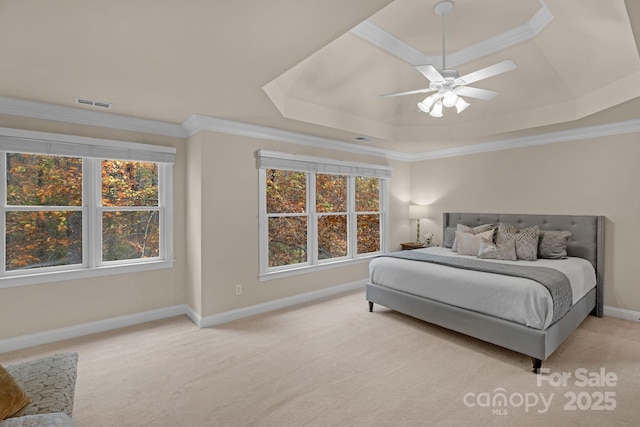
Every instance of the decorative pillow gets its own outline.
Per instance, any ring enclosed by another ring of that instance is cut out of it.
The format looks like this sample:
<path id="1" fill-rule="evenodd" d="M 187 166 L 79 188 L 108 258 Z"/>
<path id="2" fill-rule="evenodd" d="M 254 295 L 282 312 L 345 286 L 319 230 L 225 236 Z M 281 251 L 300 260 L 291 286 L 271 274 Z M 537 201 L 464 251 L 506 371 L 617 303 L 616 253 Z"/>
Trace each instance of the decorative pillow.
<path id="1" fill-rule="evenodd" d="M 509 240 L 513 239 L 520 229 L 510 224 L 501 223 L 497 226 L 496 230 L 495 243 L 499 245 L 500 244 L 504 243 Z"/>
<path id="2" fill-rule="evenodd" d="M 573 235 L 571 232 L 565 231 L 541 231 L 540 233 L 538 249 L 538 255 L 540 258 L 553 259 L 560 259 L 567 258 L 567 246 L 569 238 Z"/>
<path id="3" fill-rule="evenodd" d="M 486 259 L 509 260 L 516 261 L 517 259 L 515 242 L 515 238 L 499 244 L 495 244 L 487 239 L 483 238 L 482 237 L 477 257 L 482 259 Z"/>
<path id="4" fill-rule="evenodd" d="M 479 252 L 480 247 L 482 238 L 489 240 L 492 240 L 494 231 L 492 228 L 491 230 L 480 233 L 476 235 L 464 232 L 456 231 L 456 237 L 458 244 L 458 254 L 463 255 L 470 255 L 477 256 Z"/>
<path id="5" fill-rule="evenodd" d="M 56 412 L 62 412 L 72 418 L 73 404 L 77 371 L 78 353 L 61 353 L 13 365 L 7 366 L 7 370 L 22 387 L 25 392 L 30 396 L 32 401 L 13 416 L 18 417 L 26 415 L 41 414 Z"/>
<path id="6" fill-rule="evenodd" d="M 537 258 L 538 242 L 540 231 L 537 225 L 521 229 L 509 224 L 501 224 L 498 225 L 496 239 L 496 244 L 499 245 L 511 239 L 515 239 L 516 250 L 517 258 L 520 260 L 535 261 Z"/>
<path id="7" fill-rule="evenodd" d="M 455 240 L 455 236 L 456 228 L 454 227 L 446 227 L 444 231 L 443 247 L 451 249 Z"/>
<path id="8" fill-rule="evenodd" d="M 30 402 L 30 399 L 24 391 L 20 387 L 15 380 L 12 375 L 8 372 L 0 365 L 0 421 L 11 416 L 17 412 Z"/>
<path id="9" fill-rule="evenodd" d="M 462 232 L 474 235 L 485 232 L 491 230 L 493 233 L 494 229 L 493 224 L 485 224 L 478 226 L 474 227 L 470 227 L 463 224 L 457 224 L 456 231 L 458 232 Z M 451 248 L 454 252 L 458 250 L 457 245 L 457 233 Z"/>

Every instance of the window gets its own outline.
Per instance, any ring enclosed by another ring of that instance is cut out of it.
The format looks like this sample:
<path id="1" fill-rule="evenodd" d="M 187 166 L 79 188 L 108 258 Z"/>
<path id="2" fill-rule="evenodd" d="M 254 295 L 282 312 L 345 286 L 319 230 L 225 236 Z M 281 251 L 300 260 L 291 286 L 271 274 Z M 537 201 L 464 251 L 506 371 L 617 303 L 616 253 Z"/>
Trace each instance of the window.
<path id="1" fill-rule="evenodd" d="M 114 161 L 102 160 L 101 165 L 101 192 L 102 258 L 102 262 L 147 258 L 156 258 L 160 256 L 160 239 L 159 228 L 160 210 L 158 196 L 158 164 L 148 162 Z"/>
<path id="2" fill-rule="evenodd" d="M 19 153 L 5 153 L 6 161 L 6 203 L 4 224 L 5 228 L 5 272 L 65 265 L 83 264 L 82 231 L 83 227 L 82 168 L 82 159 L 74 157 L 49 156 Z"/>
<path id="3" fill-rule="evenodd" d="M 170 267 L 172 261 L 172 217 L 171 192 L 173 148 L 156 147 L 161 153 L 145 152 L 154 147 L 113 141 L 113 146 L 101 146 L 92 141 L 85 144 L 57 140 L 49 141 L 22 139 L 0 135 L 0 176 L 4 177 L 4 185 L 0 185 L 1 217 L 5 232 L 5 239 L 0 246 L 3 262 L 0 271 L 0 287 L 10 286 L 145 269 Z M 126 160 L 116 160 L 102 156 L 109 154 Z M 81 155 L 68 155 L 75 150 Z"/>
<path id="4" fill-rule="evenodd" d="M 386 226 L 386 211 L 384 202 L 386 197 L 386 178 L 390 178 L 390 167 L 374 165 L 368 165 L 278 153 L 261 150 L 257 153 L 260 181 L 260 208 L 261 278 L 270 278 L 315 268 L 323 268 L 373 255 L 384 250 Z"/>

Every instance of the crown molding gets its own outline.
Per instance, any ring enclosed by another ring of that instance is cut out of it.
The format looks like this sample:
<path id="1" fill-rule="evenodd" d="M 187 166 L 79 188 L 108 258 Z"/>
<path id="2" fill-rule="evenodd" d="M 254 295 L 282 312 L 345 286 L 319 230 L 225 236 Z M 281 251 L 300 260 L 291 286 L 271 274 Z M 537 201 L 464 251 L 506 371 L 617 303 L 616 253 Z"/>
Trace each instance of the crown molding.
<path id="1" fill-rule="evenodd" d="M 314 147 L 341 151 L 405 161 L 409 161 L 412 156 L 391 150 L 364 146 L 328 138 L 315 136 L 296 132 L 272 128 L 265 126 L 250 124 L 219 118 L 196 114 L 185 121 L 182 125 L 190 136 L 204 130 L 262 139 L 277 141 Z"/>
<path id="2" fill-rule="evenodd" d="M 197 114 L 192 115 L 181 125 L 96 111 L 88 111 L 76 108 L 38 102 L 19 100 L 0 96 L 0 114 L 4 114 L 118 129 L 184 138 L 205 130 L 321 148 L 408 162 L 429 160 L 555 143 L 640 132 L 640 119 L 629 120 L 509 139 L 419 153 L 407 153 L 374 147 L 370 147 L 343 141 L 257 125 Z"/>
<path id="3" fill-rule="evenodd" d="M 529 136 L 508 139 L 453 148 L 420 153 L 412 156 L 412 161 L 420 161 L 497 151 L 557 143 L 601 137 L 619 135 L 640 132 L 640 119 L 630 120 L 567 130 L 545 133 Z"/>
<path id="4" fill-rule="evenodd" d="M 329 149 L 379 157 L 408 162 L 429 160 L 498 151 L 578 140 L 640 132 L 640 119 L 617 122 L 527 136 L 419 153 L 406 153 L 390 150 L 363 146 L 345 142 L 288 131 L 201 115 L 193 115 L 183 124 L 188 131 L 190 135 L 206 130 L 256 138 Z"/>
<path id="5" fill-rule="evenodd" d="M 0 96 L 0 114 L 49 120 L 61 122 L 131 131 L 174 137 L 183 138 L 187 136 L 185 130 L 181 125 L 154 120 L 133 117 L 100 111 L 94 111 L 80 108 Z"/>
<path id="6" fill-rule="evenodd" d="M 553 16 L 542 0 L 540 0 L 541 7 L 529 21 L 519 26 L 473 45 L 447 55 L 447 67 L 457 67 L 476 59 L 497 52 L 513 45 L 527 41 L 533 38 L 538 34 L 553 20 Z M 418 65 L 431 64 L 442 67 L 442 59 L 440 55 L 427 55 L 411 46 L 369 21 L 365 21 L 352 29 L 351 33 L 414 66 Z"/>

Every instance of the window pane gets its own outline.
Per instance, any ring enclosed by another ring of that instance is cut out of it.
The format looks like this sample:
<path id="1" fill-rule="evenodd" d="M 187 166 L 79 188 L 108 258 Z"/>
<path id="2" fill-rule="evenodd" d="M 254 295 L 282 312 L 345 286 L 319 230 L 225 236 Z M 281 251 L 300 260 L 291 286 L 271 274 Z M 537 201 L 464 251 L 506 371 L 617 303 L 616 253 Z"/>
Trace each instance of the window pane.
<path id="1" fill-rule="evenodd" d="M 316 212 L 347 212 L 347 180 L 346 176 L 340 175 L 336 175 L 316 174 Z"/>
<path id="2" fill-rule="evenodd" d="M 103 261 L 127 260 L 159 256 L 159 211 L 154 210 L 150 211 L 103 212 L 102 221 L 102 233 L 103 239 L 102 246 L 103 252 L 102 257 Z"/>
<path id="3" fill-rule="evenodd" d="M 102 163 L 102 206 L 158 206 L 158 164 L 150 162 L 122 161 L 104 160 Z"/>
<path id="4" fill-rule="evenodd" d="M 13 153 L 6 153 L 7 204 L 18 206 L 82 206 L 82 158 Z"/>
<path id="5" fill-rule="evenodd" d="M 268 223 L 268 238 L 269 260 L 269 267 L 272 267 L 307 262 L 307 217 L 279 217 L 277 218 L 269 218 Z"/>
<path id="6" fill-rule="evenodd" d="M 380 210 L 379 205 L 379 178 L 363 177 L 356 177 L 356 212 L 375 212 Z"/>
<path id="7" fill-rule="evenodd" d="M 379 251 L 380 249 L 380 215 L 357 215 L 357 250 L 358 254 L 361 254 Z"/>
<path id="8" fill-rule="evenodd" d="M 267 213 L 302 213 L 306 212 L 306 173 L 272 169 L 266 169 L 266 185 Z"/>
<path id="9" fill-rule="evenodd" d="M 37 212 L 6 212 L 6 261 L 6 271 L 23 269 L 78 264 L 82 264 L 82 211 L 39 211 Z"/>
<path id="10" fill-rule="evenodd" d="M 331 215 L 329 216 L 322 216 L 318 218 L 318 259 L 327 259 L 344 256 L 348 255 L 347 227 L 347 215 Z"/>

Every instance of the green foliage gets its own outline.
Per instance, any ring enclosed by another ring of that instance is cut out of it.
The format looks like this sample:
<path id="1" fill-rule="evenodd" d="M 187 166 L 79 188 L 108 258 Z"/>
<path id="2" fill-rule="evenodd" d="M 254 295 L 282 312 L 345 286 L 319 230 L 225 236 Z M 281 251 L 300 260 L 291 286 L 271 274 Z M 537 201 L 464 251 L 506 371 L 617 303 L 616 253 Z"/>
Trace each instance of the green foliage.
<path id="1" fill-rule="evenodd" d="M 375 212 L 379 211 L 379 178 L 363 177 L 356 177 L 355 186 L 356 184 L 356 212 Z"/>
<path id="2" fill-rule="evenodd" d="M 302 213 L 306 211 L 306 174 L 303 172 L 297 172 L 281 170 L 269 169 L 266 171 L 267 179 L 266 185 L 267 189 L 267 213 Z"/>
<path id="3" fill-rule="evenodd" d="M 155 257 L 159 256 L 160 243 L 159 222 L 159 210 L 144 210 L 142 211 L 107 211 L 103 213 L 102 230 L 103 239 L 102 252 L 102 261 L 111 261 Z M 158 164 L 146 162 L 120 161 L 103 160 L 102 165 L 102 205 L 106 207 L 119 207 L 128 206 L 147 207 L 158 206 Z"/>
<path id="4" fill-rule="evenodd" d="M 357 215 L 357 230 L 358 234 L 357 245 L 357 250 L 359 254 L 375 252 L 380 250 L 380 216 L 375 214 Z"/>
<path id="5" fill-rule="evenodd" d="M 268 222 L 269 234 L 269 267 L 302 263 L 306 262 L 307 258 L 307 221 L 306 217 L 281 217 L 269 218 Z"/>
<path id="6" fill-rule="evenodd" d="M 65 209 L 59 207 L 82 207 L 83 174 L 81 158 L 17 153 L 6 153 L 7 170 L 6 181 L 8 210 L 5 218 L 6 270 L 78 264 L 82 263 L 82 211 Z M 159 210 L 146 211 L 122 212 L 105 211 L 103 215 L 103 260 L 117 260 L 159 256 Z M 158 206 L 158 165 L 154 163 L 123 161 L 102 161 L 102 204 L 107 207 L 149 207 Z M 41 210 L 23 210 L 34 206 L 42 206 Z"/>
<path id="7" fill-rule="evenodd" d="M 159 211 L 152 210 L 150 211 L 137 211 L 131 212 L 114 211 L 103 212 L 103 234 L 102 257 L 103 261 L 125 260 L 159 256 Z"/>
<path id="8" fill-rule="evenodd" d="M 347 210 L 348 198 L 347 177 L 343 175 L 315 174 L 315 210 L 318 214 L 317 235 L 319 260 L 348 256 L 348 221 Z M 270 267 L 302 263 L 307 261 L 307 225 L 305 216 L 286 215 L 278 217 L 270 217 L 268 221 L 268 233 L 269 263 Z M 268 214 L 302 214 L 306 213 L 307 182 L 306 173 L 273 169 L 267 169 L 266 174 L 266 197 Z M 359 254 L 380 251 L 380 242 L 379 187 L 379 178 L 355 177 L 356 193 L 356 212 L 376 212 L 376 214 L 357 214 L 357 250 Z"/>
<path id="9" fill-rule="evenodd" d="M 25 268 L 47 267 L 61 265 L 78 264 L 82 262 L 82 213 L 78 211 L 57 211 L 17 212 L 7 212 L 5 222 L 6 232 L 6 267 L 8 271 Z"/>
<path id="10" fill-rule="evenodd" d="M 339 175 L 316 174 L 316 212 L 346 212 L 347 208 L 347 176 Z"/>
<path id="11" fill-rule="evenodd" d="M 318 218 L 318 252 L 319 259 L 326 259 L 345 256 L 348 256 L 348 247 L 347 232 L 348 228 L 346 215 L 325 215 Z"/>
<path id="12" fill-rule="evenodd" d="M 154 163 L 125 161 L 108 161 L 102 161 L 102 206 L 158 206 L 158 164 Z"/>
<path id="13" fill-rule="evenodd" d="M 12 153 L 7 153 L 7 204 L 17 206 L 82 206 L 82 158 Z"/>

